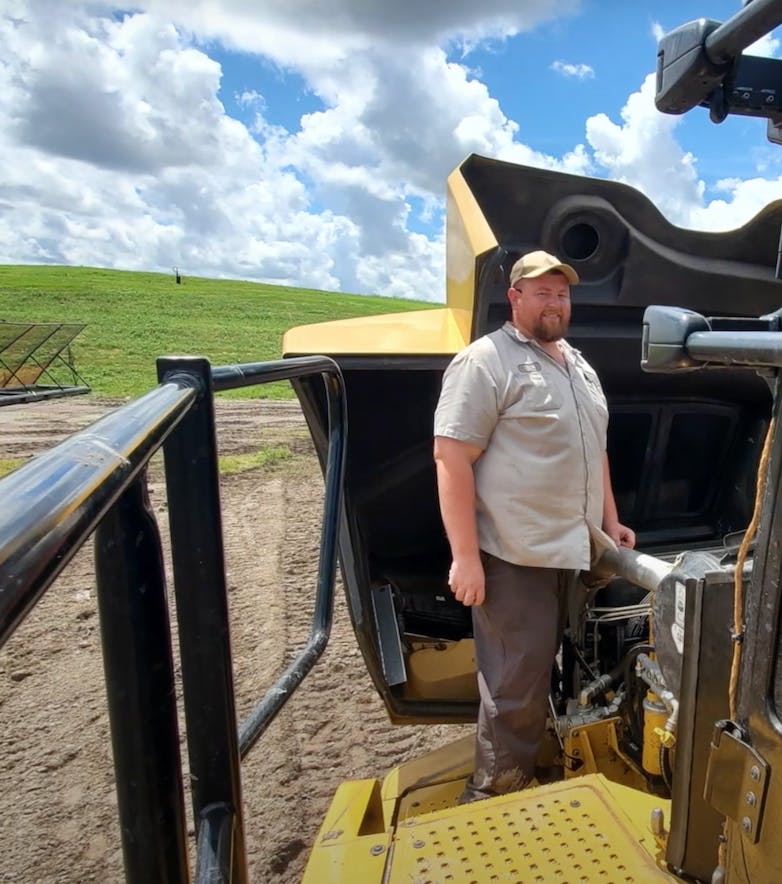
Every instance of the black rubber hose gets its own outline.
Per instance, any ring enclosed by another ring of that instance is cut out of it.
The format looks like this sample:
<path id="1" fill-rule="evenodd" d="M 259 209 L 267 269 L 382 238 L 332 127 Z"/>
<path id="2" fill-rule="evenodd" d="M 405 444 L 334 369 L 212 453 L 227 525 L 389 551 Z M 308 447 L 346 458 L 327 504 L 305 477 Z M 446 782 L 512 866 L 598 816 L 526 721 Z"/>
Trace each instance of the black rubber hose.
<path id="1" fill-rule="evenodd" d="M 672 791 L 673 768 L 671 762 L 671 749 L 661 743 L 659 753 L 659 762 L 663 781 L 669 793 Z"/>
<path id="2" fill-rule="evenodd" d="M 640 653 L 650 653 L 655 650 L 654 646 L 647 643 L 642 643 L 632 647 L 625 656 L 621 662 L 616 668 L 622 671 L 630 709 L 629 723 L 633 741 L 641 749 L 643 745 L 643 711 L 642 702 L 638 703 L 638 692 L 631 688 L 631 665 Z"/>

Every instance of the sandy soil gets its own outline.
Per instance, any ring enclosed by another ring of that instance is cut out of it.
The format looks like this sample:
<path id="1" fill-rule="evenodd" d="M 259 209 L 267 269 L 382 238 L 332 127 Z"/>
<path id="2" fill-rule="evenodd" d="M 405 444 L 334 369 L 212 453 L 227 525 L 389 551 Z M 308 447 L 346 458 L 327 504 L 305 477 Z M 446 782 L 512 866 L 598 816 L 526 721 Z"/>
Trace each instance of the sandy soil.
<path id="1" fill-rule="evenodd" d="M 0 653 L 0 879 L 4 882 L 122 882 L 123 872 L 90 543 L 76 557 Z M 322 502 L 322 480 L 297 403 L 221 400 L 217 404 L 220 454 L 250 453 L 261 445 L 289 445 L 296 455 L 290 460 L 223 479 L 222 498 L 238 714 L 241 720 L 275 679 L 292 648 L 305 639 L 310 627 Z M 332 637 L 325 655 L 244 762 L 242 778 L 250 875 L 253 882 L 299 882 L 311 843 L 335 789 L 343 779 L 379 776 L 391 766 L 465 733 L 464 727 L 392 727 L 372 686 L 355 643 L 342 595 L 338 593 Z M 119 405 L 86 397 L 0 408 L 0 459 L 34 455 Z M 166 501 L 159 461 L 150 470 L 151 497 L 166 543 Z"/>

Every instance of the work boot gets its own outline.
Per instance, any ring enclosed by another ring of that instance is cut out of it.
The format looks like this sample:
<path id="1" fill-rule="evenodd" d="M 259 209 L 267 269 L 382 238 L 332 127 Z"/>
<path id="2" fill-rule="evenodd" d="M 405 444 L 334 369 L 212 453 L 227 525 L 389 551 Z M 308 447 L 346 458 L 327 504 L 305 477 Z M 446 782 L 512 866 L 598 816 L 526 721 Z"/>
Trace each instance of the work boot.
<path id="1" fill-rule="evenodd" d="M 457 805 L 463 805 L 519 791 L 529 787 L 540 785 L 533 776 L 525 774 L 518 768 L 503 771 L 495 780 L 491 789 L 486 788 L 480 789 L 474 786 L 471 778 L 467 780 L 464 791 L 457 801 Z"/>

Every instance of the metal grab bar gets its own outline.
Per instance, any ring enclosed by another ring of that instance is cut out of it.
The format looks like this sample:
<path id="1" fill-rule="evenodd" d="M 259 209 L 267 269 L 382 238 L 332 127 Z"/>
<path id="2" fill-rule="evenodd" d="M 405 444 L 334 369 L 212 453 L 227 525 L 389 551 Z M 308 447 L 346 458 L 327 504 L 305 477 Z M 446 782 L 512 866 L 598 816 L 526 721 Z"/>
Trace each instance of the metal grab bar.
<path id="1" fill-rule="evenodd" d="M 186 382 L 165 384 L 110 414 L 14 471 L 0 482 L 0 648 L 86 540 L 98 523 L 128 487 L 195 400 L 197 390 Z"/>
<path id="2" fill-rule="evenodd" d="M 327 644 L 331 628 L 336 567 L 339 523 L 344 475 L 347 428 L 347 420 L 341 376 L 335 362 L 324 378 L 327 393 L 329 436 L 328 452 L 325 467 L 325 493 L 315 603 L 312 628 L 306 645 L 276 682 L 252 711 L 240 728 L 240 752 L 243 758 L 264 731 L 321 655 Z M 310 373 L 315 366 L 311 356 L 289 361 L 298 363 L 300 370 L 295 376 Z"/>

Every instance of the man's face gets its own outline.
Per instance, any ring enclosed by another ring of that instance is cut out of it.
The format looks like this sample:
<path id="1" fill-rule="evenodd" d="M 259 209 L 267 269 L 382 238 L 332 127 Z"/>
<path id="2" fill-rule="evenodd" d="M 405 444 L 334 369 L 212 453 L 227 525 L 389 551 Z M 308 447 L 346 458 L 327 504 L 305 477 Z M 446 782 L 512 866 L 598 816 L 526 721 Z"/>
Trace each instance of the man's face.
<path id="1" fill-rule="evenodd" d="M 511 303 L 513 323 L 523 334 L 544 343 L 557 341 L 567 334 L 571 314 L 570 295 L 570 287 L 564 275 L 555 271 L 533 279 L 521 279 L 507 292 Z"/>

